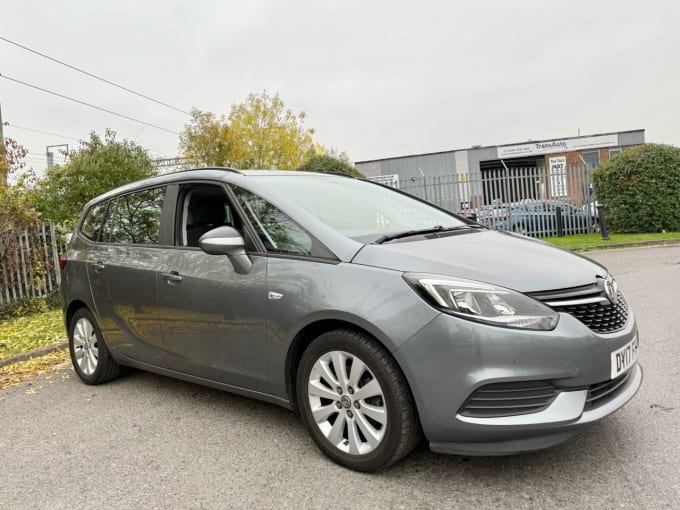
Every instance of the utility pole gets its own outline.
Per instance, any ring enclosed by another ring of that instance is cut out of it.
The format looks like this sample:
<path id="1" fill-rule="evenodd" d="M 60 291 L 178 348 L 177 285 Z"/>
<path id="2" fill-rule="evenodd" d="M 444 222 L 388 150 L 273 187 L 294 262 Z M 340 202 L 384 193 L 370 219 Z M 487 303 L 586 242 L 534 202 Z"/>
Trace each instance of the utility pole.
<path id="1" fill-rule="evenodd" d="M 1 105 L 0 101 L 0 186 L 7 186 L 7 181 L 9 168 L 8 167 L 6 157 L 6 150 L 4 140 L 3 125 Z"/>
<path id="2" fill-rule="evenodd" d="M 2 116 L 1 101 L 0 103 L 0 142 L 2 142 L 2 146 L 4 150 L 4 142 L 3 125 Z"/>

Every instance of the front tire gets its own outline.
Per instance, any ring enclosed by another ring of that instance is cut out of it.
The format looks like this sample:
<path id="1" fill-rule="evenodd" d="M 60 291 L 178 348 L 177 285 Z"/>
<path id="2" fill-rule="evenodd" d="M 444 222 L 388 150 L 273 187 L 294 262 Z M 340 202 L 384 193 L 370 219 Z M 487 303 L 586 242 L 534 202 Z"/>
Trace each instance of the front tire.
<path id="1" fill-rule="evenodd" d="M 74 313 L 69 325 L 69 350 L 75 372 L 84 383 L 91 385 L 95 385 L 107 382 L 118 377 L 122 371 L 122 367 L 113 360 L 105 344 L 101 333 L 91 312 L 85 308 L 81 308 Z"/>
<path id="2" fill-rule="evenodd" d="M 353 470 L 368 472 L 384 468 L 396 462 L 411 452 L 420 439 L 421 434 L 413 399 L 403 375 L 390 354 L 370 336 L 350 330 L 334 330 L 323 334 L 311 343 L 302 356 L 297 375 L 297 400 L 303 422 L 319 448 L 334 461 Z"/>

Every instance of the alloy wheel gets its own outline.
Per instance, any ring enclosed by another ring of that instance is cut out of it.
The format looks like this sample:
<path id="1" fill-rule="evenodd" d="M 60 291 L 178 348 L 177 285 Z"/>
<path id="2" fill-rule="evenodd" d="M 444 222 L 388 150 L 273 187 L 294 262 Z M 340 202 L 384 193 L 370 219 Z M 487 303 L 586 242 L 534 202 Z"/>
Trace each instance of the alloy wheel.
<path id="1" fill-rule="evenodd" d="M 325 438 L 340 451 L 354 455 L 363 455 L 371 452 L 380 445 L 385 435 L 387 424 L 387 412 L 383 390 L 377 378 L 361 359 L 354 355 L 343 351 L 330 351 L 320 356 L 314 364 L 309 376 L 307 394 L 314 421 Z"/>
<path id="2" fill-rule="evenodd" d="M 95 371 L 97 367 L 99 359 L 98 340 L 93 324 L 86 317 L 80 317 L 76 323 L 73 332 L 73 349 L 76 362 L 82 373 L 88 376 L 92 375 Z"/>

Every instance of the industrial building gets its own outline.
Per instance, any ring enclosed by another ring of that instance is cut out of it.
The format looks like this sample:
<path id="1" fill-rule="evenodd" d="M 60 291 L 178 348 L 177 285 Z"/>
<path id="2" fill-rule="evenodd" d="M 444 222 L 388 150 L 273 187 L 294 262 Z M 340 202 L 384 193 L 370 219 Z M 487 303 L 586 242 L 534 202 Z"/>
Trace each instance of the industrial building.
<path id="1" fill-rule="evenodd" d="M 469 202 L 473 208 L 496 201 L 511 202 L 525 199 L 546 198 L 559 198 L 574 203 L 583 203 L 589 193 L 591 170 L 626 148 L 645 143 L 645 129 L 634 130 L 542 140 L 531 140 L 520 143 L 489 146 L 474 146 L 469 148 L 356 162 L 356 169 L 366 176 L 403 189 L 418 181 L 428 182 L 432 179 L 445 182 L 468 183 L 466 191 L 455 194 L 461 201 Z M 512 180 L 512 186 L 501 183 L 501 179 Z"/>

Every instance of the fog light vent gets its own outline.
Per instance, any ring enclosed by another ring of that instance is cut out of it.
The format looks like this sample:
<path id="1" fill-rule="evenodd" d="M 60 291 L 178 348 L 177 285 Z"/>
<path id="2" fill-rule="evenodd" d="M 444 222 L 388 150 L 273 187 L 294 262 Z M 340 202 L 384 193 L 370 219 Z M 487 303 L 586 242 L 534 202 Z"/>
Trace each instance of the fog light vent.
<path id="1" fill-rule="evenodd" d="M 541 411 L 550 405 L 558 393 L 553 385 L 545 381 L 527 381 L 523 382 L 491 383 L 475 390 L 458 412 L 462 415 L 470 417 L 484 418 L 501 417 L 535 413 Z"/>

